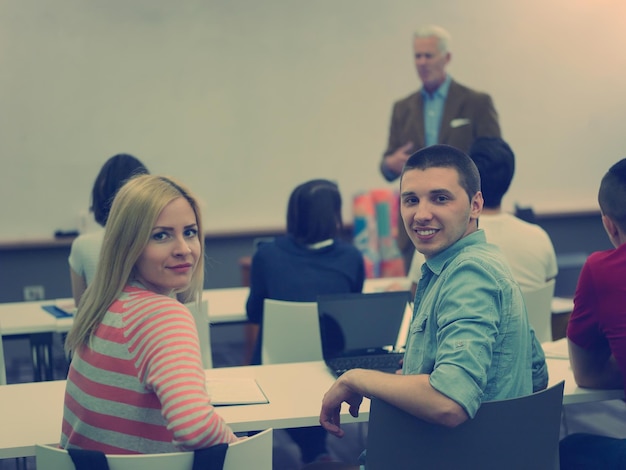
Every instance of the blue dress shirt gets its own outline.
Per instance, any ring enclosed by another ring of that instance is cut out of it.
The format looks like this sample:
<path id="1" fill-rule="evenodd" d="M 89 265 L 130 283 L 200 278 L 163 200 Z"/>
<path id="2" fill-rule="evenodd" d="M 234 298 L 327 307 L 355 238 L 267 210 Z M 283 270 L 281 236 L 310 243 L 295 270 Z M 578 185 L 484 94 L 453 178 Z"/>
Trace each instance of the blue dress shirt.
<path id="1" fill-rule="evenodd" d="M 428 92 L 422 87 L 421 91 L 423 102 L 425 141 L 426 146 L 434 145 L 438 143 L 438 138 L 445 104 L 451 81 L 450 75 L 447 75 L 443 83 L 432 94 Z"/>

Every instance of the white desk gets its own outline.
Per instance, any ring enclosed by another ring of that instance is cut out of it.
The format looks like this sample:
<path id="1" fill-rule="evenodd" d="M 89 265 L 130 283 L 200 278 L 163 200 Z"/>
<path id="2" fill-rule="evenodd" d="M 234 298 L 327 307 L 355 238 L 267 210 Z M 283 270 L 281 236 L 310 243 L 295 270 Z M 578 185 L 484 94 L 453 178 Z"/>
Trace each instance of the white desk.
<path id="1" fill-rule="evenodd" d="M 36 380 L 53 376 L 50 364 L 52 352 L 50 342 L 42 335 L 48 333 L 65 333 L 72 327 L 73 317 L 61 318 L 56 318 L 42 309 L 42 305 L 54 304 L 55 300 L 33 302 L 0 303 L 0 333 L 4 336 L 27 334 L 33 335 L 40 333 L 39 338 L 33 338 L 31 345 Z M 210 324 L 240 323 L 247 321 L 246 310 L 246 303 L 249 291 L 249 287 L 234 287 L 236 288 L 208 289 L 203 291 L 203 299 L 207 300 L 209 305 L 208 312 Z M 384 291 L 391 285 L 409 290 L 411 282 L 405 277 L 366 279 L 363 290 L 367 293 Z M 555 298 L 553 302 L 553 312 L 571 311 L 572 300 Z M 66 303 L 71 299 L 61 299 Z M 404 324 L 405 330 L 409 324 Z"/>
<path id="2" fill-rule="evenodd" d="M 269 404 L 218 407 L 218 411 L 235 432 L 255 431 L 270 428 L 300 427 L 317 425 L 322 397 L 334 380 L 323 362 L 300 363 L 211 369 L 206 371 L 208 377 L 255 377 L 269 400 Z M 53 381 L 0 386 L 0 414 L 3 424 L 0 428 L 0 459 L 34 455 L 35 443 L 58 443 L 62 418 L 65 381 Z M 623 390 L 593 390 L 576 387 L 567 361 L 562 359 L 547 359 L 551 385 L 565 379 L 564 404 L 570 404 L 623 398 Z M 342 410 L 342 423 L 367 421 L 369 417 L 369 400 L 364 399 L 358 419 L 350 416 L 346 404 Z"/>
<path id="3" fill-rule="evenodd" d="M 56 300 L 44 300 L 46 301 L 26 302 L 0 303 L 0 316 L 1 334 L 5 336 L 14 335 L 52 332 L 63 333 L 69 331 L 73 322 L 73 317 L 57 318 L 43 310 L 41 306 L 55 304 Z M 246 303 L 249 292 L 249 287 L 236 287 L 232 288 L 212 289 L 204 290 L 202 298 L 209 301 L 209 320 L 212 324 L 246 322 Z M 397 283 L 409 289 L 409 281 L 405 278 L 383 278 L 365 280 L 364 292 L 375 292 L 383 290 L 392 283 Z M 60 299 L 65 302 L 72 299 Z"/>
<path id="4" fill-rule="evenodd" d="M 51 332 L 63 333 L 69 331 L 73 321 L 71 317 L 58 319 L 43 310 L 40 306 L 54 304 L 55 300 L 31 302 L 0 303 L 0 322 L 2 335 L 12 335 Z M 247 320 L 245 307 L 249 291 L 249 287 L 233 287 L 235 288 L 209 289 L 203 291 L 203 299 L 208 300 L 209 306 L 209 320 L 212 324 L 245 322 Z M 382 291 L 392 284 L 398 285 L 406 289 L 410 289 L 410 281 L 404 277 L 391 278 L 367 279 L 364 285 L 363 292 L 369 293 Z M 571 311 L 572 303 L 571 299 L 554 298 L 553 303 L 553 312 L 558 313 L 566 311 Z"/>
<path id="5" fill-rule="evenodd" d="M 67 332 L 72 327 L 73 317 L 56 318 L 41 307 L 55 304 L 58 300 L 43 300 L 45 301 L 26 302 L 0 303 L 0 333 L 5 336 L 26 334 L 56 332 L 61 333 Z M 239 288 L 213 289 L 203 291 L 202 298 L 209 301 L 209 320 L 212 324 L 227 323 L 233 323 L 247 321 L 245 306 L 248 294 L 248 288 L 243 287 Z M 59 299 L 64 302 L 71 302 L 71 299 Z"/>
<path id="6" fill-rule="evenodd" d="M 47 302 L 28 302 L 0 303 L 0 326 L 2 335 L 15 335 L 39 333 L 52 332 L 56 331 L 57 325 L 57 319 L 40 307 L 46 305 L 54 303 L 54 301 Z"/>
<path id="7" fill-rule="evenodd" d="M 246 304 L 249 292 L 249 288 L 245 287 L 236 287 L 234 288 L 210 289 L 204 290 L 202 298 L 208 301 L 209 320 L 212 324 L 223 323 L 247 322 L 246 308 Z"/>
<path id="8" fill-rule="evenodd" d="M 319 424 L 321 398 L 334 380 L 323 362 L 301 363 L 212 369 L 207 371 L 207 377 L 255 377 L 269 400 L 269 404 L 218 407 L 218 411 L 235 432 L 241 432 L 275 428 L 312 426 Z M 0 414 L 3 424 L 0 428 L 0 459 L 34 455 L 35 443 L 57 443 L 60 436 L 65 381 L 52 381 L 0 386 Z M 364 422 L 369 416 L 369 401 L 365 400 L 359 420 Z M 358 421 L 349 415 L 348 408 L 344 407 L 341 419 L 346 422 Z"/>
<path id="9" fill-rule="evenodd" d="M 73 323 L 73 317 L 56 318 L 51 314 L 43 310 L 42 306 L 53 305 L 57 302 L 68 303 L 73 303 L 72 299 L 62 299 L 31 302 L 0 303 L 0 332 L 3 336 L 30 335 L 31 350 L 35 380 L 48 380 L 53 377 L 52 364 L 52 333 L 65 333 L 69 331 Z M 223 289 L 204 290 L 203 298 L 209 301 L 209 320 L 211 324 L 234 323 L 247 321 L 245 310 L 245 305 L 248 294 L 248 288 L 231 288 Z"/>
<path id="10" fill-rule="evenodd" d="M 0 332 L 3 336 L 16 335 L 29 335 L 34 376 L 35 382 L 52 378 L 52 338 L 51 333 L 57 331 L 57 319 L 40 307 L 52 302 L 17 302 L 15 303 L 0 303 Z"/>

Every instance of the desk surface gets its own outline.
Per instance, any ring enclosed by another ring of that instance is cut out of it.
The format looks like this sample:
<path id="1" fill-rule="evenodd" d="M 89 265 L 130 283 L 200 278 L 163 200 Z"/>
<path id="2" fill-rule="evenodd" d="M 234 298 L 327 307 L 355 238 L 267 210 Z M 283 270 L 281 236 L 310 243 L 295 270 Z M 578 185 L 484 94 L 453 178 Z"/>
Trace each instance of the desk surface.
<path id="1" fill-rule="evenodd" d="M 61 333 L 69 331 L 73 322 L 73 317 L 57 318 L 42 309 L 42 306 L 56 304 L 56 300 L 45 300 L 47 301 L 27 302 L 0 303 L 0 333 L 4 336 L 48 332 L 56 332 Z M 209 320 L 211 324 L 243 322 L 247 320 L 245 308 L 248 292 L 248 288 L 231 288 L 223 289 L 204 290 L 202 298 L 209 301 Z M 70 299 L 58 299 L 62 302 L 72 301 Z"/>
<path id="2" fill-rule="evenodd" d="M 52 315 L 41 308 L 42 306 L 54 303 L 54 301 L 49 301 L 45 302 L 28 302 L 0 303 L 0 333 L 3 335 L 12 335 L 27 334 L 47 332 L 53 332 L 57 330 L 57 319 Z"/>
<path id="3" fill-rule="evenodd" d="M 322 397 L 335 379 L 322 361 L 316 362 L 211 369 L 206 371 L 208 378 L 243 377 L 254 377 L 268 398 L 269 404 L 218 407 L 218 412 L 236 432 L 259 430 L 270 428 L 300 427 L 317 425 Z M 0 414 L 3 424 L 0 428 L 0 459 L 34 455 L 35 443 L 58 443 L 62 417 L 65 381 L 53 381 L 0 386 Z M 569 404 L 623 398 L 623 390 L 595 390 L 585 389 L 575 386 L 568 360 L 547 358 L 551 385 L 565 379 L 564 404 Z M 342 421 L 346 423 L 369 420 L 369 399 L 363 402 L 358 419 L 351 417 L 345 404 L 342 410 Z"/>
<path id="4" fill-rule="evenodd" d="M 56 300 L 45 300 L 47 301 L 28 302 L 0 303 L 0 332 L 4 335 L 13 335 L 46 332 L 67 332 L 71 327 L 73 321 L 72 317 L 58 319 L 43 310 L 40 306 L 54 304 Z M 233 287 L 235 288 L 209 289 L 203 291 L 203 299 L 208 301 L 209 307 L 209 320 L 211 324 L 245 322 L 247 320 L 245 307 L 249 291 L 249 287 Z M 410 286 L 410 281 L 404 277 L 367 279 L 364 285 L 363 292 L 369 293 L 383 291 L 392 284 L 408 290 Z M 571 312 L 572 303 L 571 299 L 554 298 L 552 304 L 554 313 Z M 72 299 L 60 299 L 66 302 Z"/>
<path id="5" fill-rule="evenodd" d="M 321 398 L 335 380 L 323 362 L 221 368 L 206 370 L 207 377 L 215 378 L 236 377 L 254 377 L 269 400 L 269 404 L 218 407 L 218 411 L 235 432 L 240 432 L 276 428 L 313 426 L 318 424 Z M 62 418 L 65 380 L 0 386 L 0 414 L 3 424 L 0 428 L 0 459 L 34 455 L 35 443 L 58 443 Z M 367 420 L 369 416 L 369 401 L 365 399 L 359 421 Z M 358 421 L 349 415 L 348 408 L 344 407 L 341 418 L 346 422 Z"/>
<path id="6" fill-rule="evenodd" d="M 62 299 L 31 302 L 0 303 L 0 332 L 4 335 L 14 335 L 47 332 L 56 332 L 61 333 L 69 331 L 73 322 L 72 317 L 58 319 L 43 310 L 41 306 L 54 304 L 58 302 L 70 303 L 72 299 Z M 203 299 L 208 301 L 209 307 L 209 320 L 211 324 L 247 322 L 246 309 L 246 303 L 249 291 L 249 287 L 233 287 L 235 288 L 209 289 L 203 291 Z M 409 281 L 405 278 L 367 279 L 364 286 L 364 292 L 375 292 L 384 290 L 388 285 L 395 283 L 408 289 Z"/>

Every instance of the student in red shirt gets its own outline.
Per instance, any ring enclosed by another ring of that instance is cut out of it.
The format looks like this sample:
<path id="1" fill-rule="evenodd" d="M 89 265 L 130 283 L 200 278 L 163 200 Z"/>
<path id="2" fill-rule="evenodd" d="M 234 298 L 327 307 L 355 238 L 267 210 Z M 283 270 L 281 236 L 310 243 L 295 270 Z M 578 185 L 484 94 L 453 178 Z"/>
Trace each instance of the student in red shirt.
<path id="1" fill-rule="evenodd" d="M 622 159 L 611 167 L 602 180 L 598 197 L 604 227 L 615 248 L 590 255 L 581 271 L 574 299 L 574 309 L 570 318 L 567 332 L 570 360 L 575 379 L 579 386 L 591 388 L 621 388 L 625 386 L 626 365 L 626 159 Z M 561 469 L 626 468 L 626 439 L 616 439 L 611 437 L 577 433 L 566 437 L 561 442 Z"/>

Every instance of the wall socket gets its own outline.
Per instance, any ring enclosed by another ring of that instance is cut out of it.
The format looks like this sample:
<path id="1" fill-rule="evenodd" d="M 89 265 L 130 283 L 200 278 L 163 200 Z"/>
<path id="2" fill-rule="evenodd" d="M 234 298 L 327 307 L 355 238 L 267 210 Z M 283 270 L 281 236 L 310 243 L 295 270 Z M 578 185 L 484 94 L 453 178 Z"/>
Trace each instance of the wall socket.
<path id="1" fill-rule="evenodd" d="M 24 286 L 23 291 L 23 297 L 25 301 L 30 301 L 45 300 L 45 290 L 44 286 L 40 285 L 33 285 L 31 286 Z"/>

